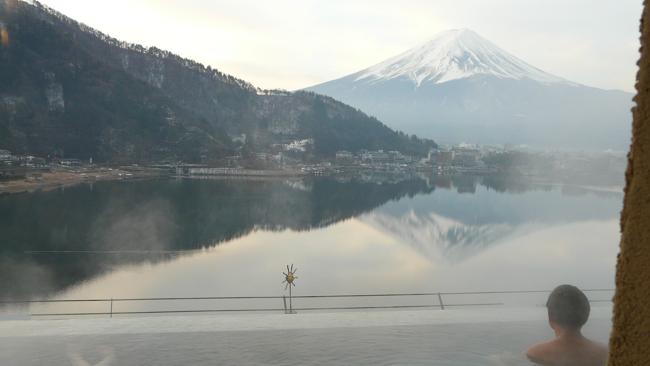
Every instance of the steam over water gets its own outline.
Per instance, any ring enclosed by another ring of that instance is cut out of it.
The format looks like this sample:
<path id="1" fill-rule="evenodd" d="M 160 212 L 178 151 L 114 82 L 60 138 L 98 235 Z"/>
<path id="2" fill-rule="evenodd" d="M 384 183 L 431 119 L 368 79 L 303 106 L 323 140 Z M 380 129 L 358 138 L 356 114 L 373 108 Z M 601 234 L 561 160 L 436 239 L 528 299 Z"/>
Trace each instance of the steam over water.
<path id="1" fill-rule="evenodd" d="M 0 197 L 0 295 L 3 299 L 80 298 L 114 298 L 283 295 L 281 272 L 286 264 L 294 263 L 299 269 L 295 294 L 388 293 L 550 289 L 561 283 L 571 283 L 583 288 L 613 288 L 614 269 L 618 240 L 618 217 L 622 196 L 621 192 L 534 184 L 512 179 L 448 177 L 374 183 L 323 179 L 252 181 L 214 180 L 165 180 L 97 183 L 54 191 Z M 118 310 L 149 310 L 175 308 L 282 307 L 274 303 L 211 303 L 186 301 L 172 304 L 142 303 L 121 303 Z M 19 311 L 105 311 L 105 305 L 34 305 Z M 456 296 L 446 301 L 459 303 L 482 301 L 543 303 L 542 297 L 489 297 L 479 299 Z M 362 302 L 367 305 L 428 302 L 433 299 L 371 300 Z M 344 302 L 305 302 L 302 306 L 340 305 Z"/>

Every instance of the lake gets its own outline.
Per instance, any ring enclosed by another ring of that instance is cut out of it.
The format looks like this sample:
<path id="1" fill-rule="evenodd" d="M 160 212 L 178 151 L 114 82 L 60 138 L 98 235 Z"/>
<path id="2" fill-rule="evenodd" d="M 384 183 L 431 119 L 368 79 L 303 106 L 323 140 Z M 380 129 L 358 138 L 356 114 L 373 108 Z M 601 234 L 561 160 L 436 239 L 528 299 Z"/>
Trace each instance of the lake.
<path id="1" fill-rule="evenodd" d="M 614 271 L 619 239 L 618 222 L 623 193 L 613 189 L 535 183 L 518 178 L 461 176 L 455 177 L 433 177 L 345 179 L 321 178 L 258 180 L 216 179 L 164 179 L 122 182 L 104 182 L 44 192 L 0 196 L 0 295 L 3 300 L 240 296 L 284 296 L 283 273 L 289 263 L 298 267 L 295 295 L 536 290 L 547 290 L 565 282 L 587 289 L 614 289 Z M 277 299 L 258 301 L 234 301 L 120 302 L 114 311 L 283 307 Z M 324 299 L 300 299 L 296 307 L 322 306 L 432 304 L 438 300 L 427 296 L 410 298 Z M 491 302 L 542 305 L 546 294 L 445 295 L 445 302 L 455 304 Z M 105 303 L 90 304 L 69 303 L 3 307 L 4 312 L 50 312 L 107 311 Z M 596 301 L 608 301 L 612 292 L 587 294 Z"/>

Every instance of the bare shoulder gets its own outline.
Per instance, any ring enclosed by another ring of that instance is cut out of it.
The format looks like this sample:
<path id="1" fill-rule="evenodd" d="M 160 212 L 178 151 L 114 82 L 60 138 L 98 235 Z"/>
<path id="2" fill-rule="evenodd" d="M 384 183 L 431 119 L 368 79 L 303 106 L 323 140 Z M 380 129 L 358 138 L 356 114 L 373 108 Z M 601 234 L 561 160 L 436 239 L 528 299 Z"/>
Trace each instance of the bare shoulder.
<path id="1" fill-rule="evenodd" d="M 535 344 L 526 351 L 526 355 L 530 361 L 536 364 L 541 365 L 549 365 L 548 358 L 549 354 L 553 354 L 555 350 L 554 341 Z"/>
<path id="2" fill-rule="evenodd" d="M 605 365 L 608 352 L 607 347 L 603 344 L 587 340 L 579 343 L 569 343 L 553 340 L 546 342 L 537 344 L 531 347 L 527 350 L 526 355 L 530 361 L 538 365 L 548 366 L 549 365 Z"/>
<path id="3" fill-rule="evenodd" d="M 600 342 L 590 341 L 592 350 L 595 354 L 601 357 L 606 358 L 608 354 L 608 347 Z"/>

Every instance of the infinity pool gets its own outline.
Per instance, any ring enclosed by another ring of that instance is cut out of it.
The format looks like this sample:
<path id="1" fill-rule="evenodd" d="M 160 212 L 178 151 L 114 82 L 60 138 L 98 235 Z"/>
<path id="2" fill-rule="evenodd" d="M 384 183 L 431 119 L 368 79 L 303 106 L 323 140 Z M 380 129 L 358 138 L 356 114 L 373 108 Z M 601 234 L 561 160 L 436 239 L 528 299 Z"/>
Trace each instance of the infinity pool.
<path id="1" fill-rule="evenodd" d="M 523 353 L 528 346 L 553 336 L 544 319 L 544 308 L 521 309 L 371 312 L 285 315 L 264 314 L 244 316 L 193 316 L 188 317 L 166 316 L 142 318 L 108 319 L 29 320 L 0 322 L 0 364 L 7 365 L 322 365 L 527 365 Z M 609 335 L 611 306 L 593 308 L 592 318 L 585 329 L 586 335 L 604 343 Z"/>

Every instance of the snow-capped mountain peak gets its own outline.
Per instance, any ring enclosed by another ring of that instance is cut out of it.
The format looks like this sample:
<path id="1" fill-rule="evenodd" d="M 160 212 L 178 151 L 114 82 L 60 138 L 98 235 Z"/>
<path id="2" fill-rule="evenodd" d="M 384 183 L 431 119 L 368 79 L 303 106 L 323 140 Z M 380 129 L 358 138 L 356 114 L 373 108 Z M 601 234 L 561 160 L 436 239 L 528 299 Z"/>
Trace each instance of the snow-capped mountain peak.
<path id="1" fill-rule="evenodd" d="M 417 87 L 426 82 L 438 84 L 453 80 L 466 78 L 476 75 L 492 75 L 500 78 L 517 79 L 530 79 L 544 83 L 567 82 L 563 79 L 547 73 L 532 66 L 518 58 L 508 53 L 470 29 L 456 29 L 442 32 L 426 43 L 352 75 L 355 81 L 375 82 L 400 78 L 410 79 Z"/>

